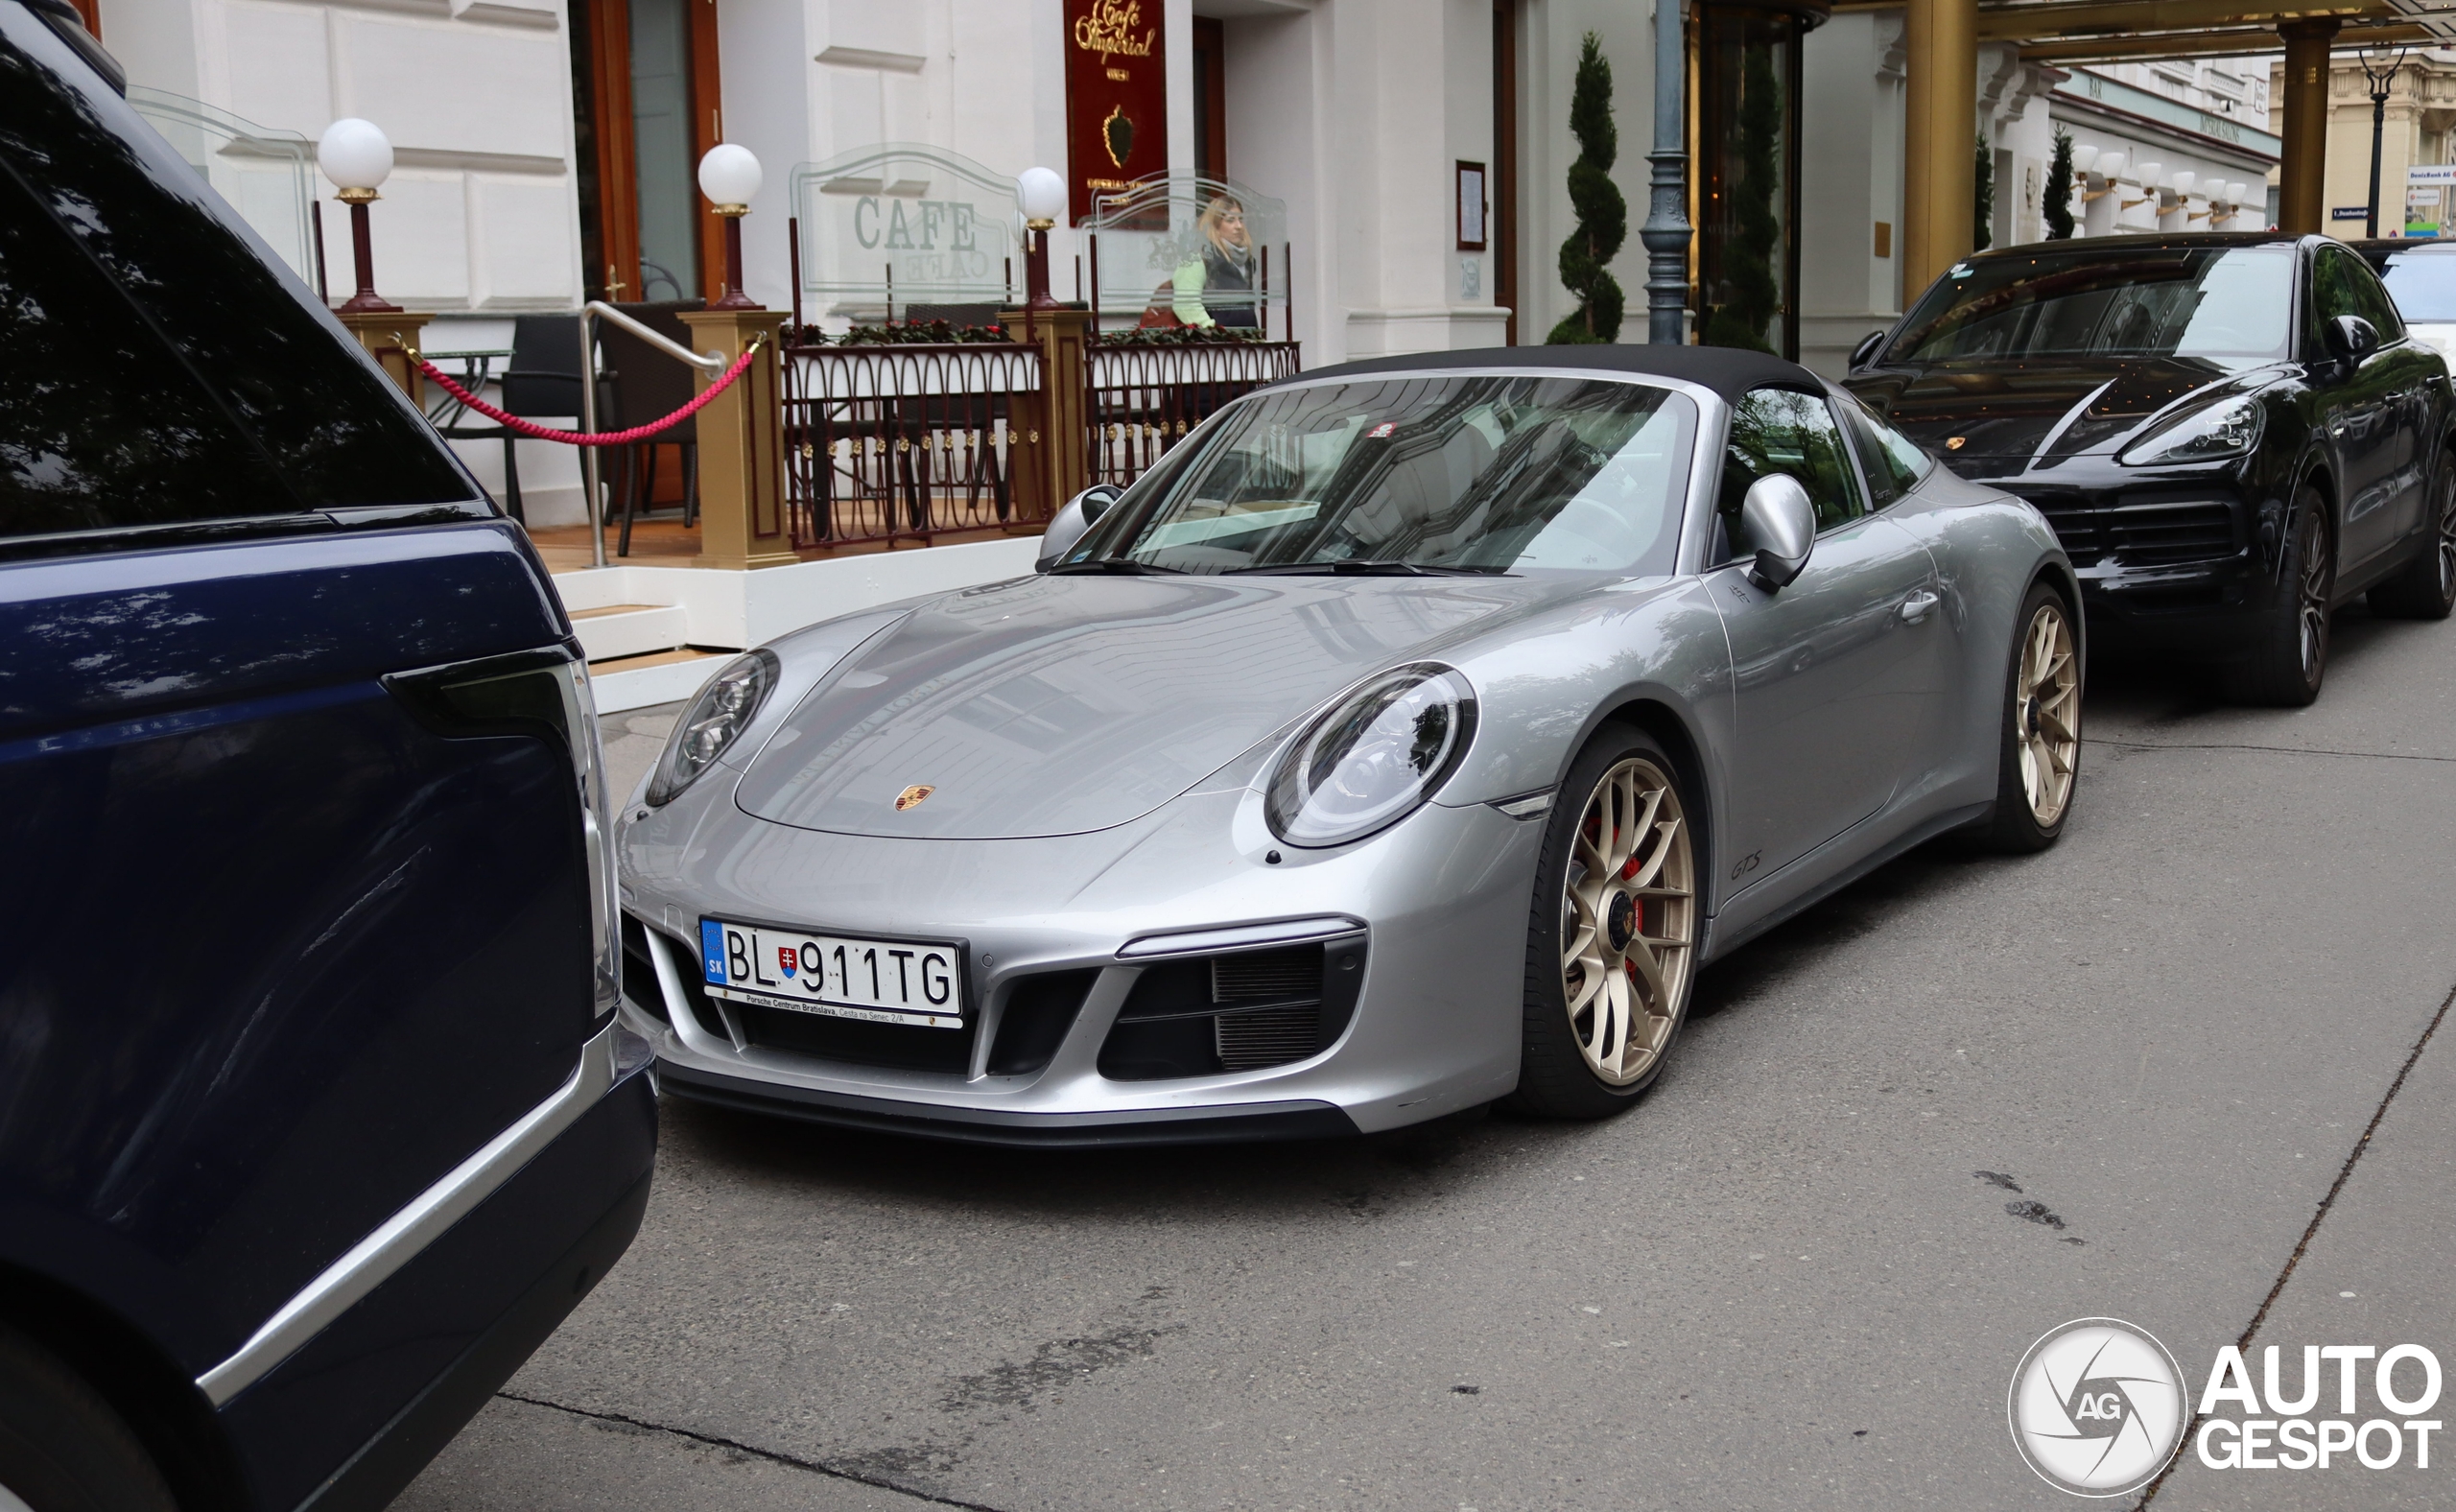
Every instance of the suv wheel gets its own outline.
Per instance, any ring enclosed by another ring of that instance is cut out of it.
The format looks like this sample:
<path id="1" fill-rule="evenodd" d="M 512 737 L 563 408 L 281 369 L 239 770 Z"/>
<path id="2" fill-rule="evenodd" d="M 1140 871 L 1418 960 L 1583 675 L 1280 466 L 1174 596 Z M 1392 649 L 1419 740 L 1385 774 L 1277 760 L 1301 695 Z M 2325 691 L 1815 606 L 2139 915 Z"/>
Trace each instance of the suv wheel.
<path id="1" fill-rule="evenodd" d="M 2249 655 L 2224 670 L 2223 687 L 2228 698 L 2240 703 L 2283 707 L 2305 706 L 2315 701 L 2325 678 L 2334 581 L 2334 552 L 2322 495 L 2307 484 L 2297 493 L 2280 577 L 2280 589 L 2258 628 L 2256 644 Z"/>
<path id="2" fill-rule="evenodd" d="M 2373 611 L 2381 616 L 2440 621 L 2456 609 L 2456 455 L 2444 456 L 2430 489 L 2430 527 L 2415 557 L 2397 577 L 2369 590 L 2368 601 Z"/>

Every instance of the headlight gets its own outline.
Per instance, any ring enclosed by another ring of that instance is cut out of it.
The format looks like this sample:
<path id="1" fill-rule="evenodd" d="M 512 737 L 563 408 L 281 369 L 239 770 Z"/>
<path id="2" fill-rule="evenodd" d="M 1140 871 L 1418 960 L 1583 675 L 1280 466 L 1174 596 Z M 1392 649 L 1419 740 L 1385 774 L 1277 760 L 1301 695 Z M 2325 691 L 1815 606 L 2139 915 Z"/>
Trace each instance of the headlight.
<path id="1" fill-rule="evenodd" d="M 729 663 L 703 688 L 677 724 L 659 762 L 646 797 L 650 806 L 661 806 L 674 798 L 728 749 L 751 721 L 777 682 L 780 663 L 772 652 L 763 649 L 750 651 Z"/>
<path id="2" fill-rule="evenodd" d="M 1291 845 L 1324 848 L 1360 839 L 1396 822 L 1428 800 L 1456 768 L 1473 739 L 1477 710 L 1473 688 L 1457 671 L 1435 664 L 1417 664 L 1392 670 L 1357 688 L 1307 728 L 1280 762 L 1267 792 L 1266 816 L 1273 833 Z"/>
<path id="3" fill-rule="evenodd" d="M 2262 429 L 2263 409 L 2255 395 L 2242 395 L 2191 413 L 2127 449 L 2117 460 L 2131 465 L 2188 462 L 2233 456 L 2249 452 L 2257 444 Z"/>

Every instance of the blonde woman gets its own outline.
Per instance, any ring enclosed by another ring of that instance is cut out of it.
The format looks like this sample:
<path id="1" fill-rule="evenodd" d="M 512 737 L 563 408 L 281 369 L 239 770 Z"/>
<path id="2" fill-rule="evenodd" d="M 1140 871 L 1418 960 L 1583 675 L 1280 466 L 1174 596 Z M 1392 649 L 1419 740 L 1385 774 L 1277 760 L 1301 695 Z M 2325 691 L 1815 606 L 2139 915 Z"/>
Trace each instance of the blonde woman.
<path id="1" fill-rule="evenodd" d="M 1201 256 L 1179 265 L 1172 275 L 1173 312 L 1179 321 L 1188 326 L 1253 328 L 1259 323 L 1253 298 L 1255 255 L 1240 202 L 1225 194 L 1213 197 L 1196 220 L 1203 238 Z"/>

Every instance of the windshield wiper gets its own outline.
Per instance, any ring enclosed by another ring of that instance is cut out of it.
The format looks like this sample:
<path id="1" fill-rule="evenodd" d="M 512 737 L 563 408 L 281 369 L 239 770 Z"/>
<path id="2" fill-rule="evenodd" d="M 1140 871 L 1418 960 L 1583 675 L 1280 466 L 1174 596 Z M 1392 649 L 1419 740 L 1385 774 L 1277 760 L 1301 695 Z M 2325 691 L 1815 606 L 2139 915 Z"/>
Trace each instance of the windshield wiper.
<path id="1" fill-rule="evenodd" d="M 1504 576 L 1504 568 L 1420 564 L 1398 559 L 1349 558 L 1336 560 L 1254 565 L 1224 569 L 1221 575 L 1250 574 L 1386 576 Z"/>
<path id="2" fill-rule="evenodd" d="M 1049 569 L 1048 575 L 1075 574 L 1162 575 L 1185 575 L 1184 569 L 1156 565 L 1121 557 L 1103 557 L 1054 566 Z"/>

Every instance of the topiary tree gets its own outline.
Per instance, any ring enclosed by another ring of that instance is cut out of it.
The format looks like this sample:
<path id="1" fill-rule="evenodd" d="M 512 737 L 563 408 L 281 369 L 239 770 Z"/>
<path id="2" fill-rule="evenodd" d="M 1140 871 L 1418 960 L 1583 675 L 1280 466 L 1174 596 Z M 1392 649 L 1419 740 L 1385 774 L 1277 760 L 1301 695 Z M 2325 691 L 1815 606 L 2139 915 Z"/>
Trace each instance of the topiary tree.
<path id="1" fill-rule="evenodd" d="M 1741 100 L 1738 113 L 1740 176 L 1730 188 L 1732 225 L 1722 248 L 1721 284 L 1729 291 L 1725 302 L 1709 309 L 1699 331 L 1699 343 L 1773 352 L 1766 335 L 1781 307 L 1781 290 L 1774 268 L 1781 242 L 1781 226 L 1775 209 L 1780 172 L 1780 138 L 1784 110 L 1770 44 L 1747 46 L 1741 71 Z"/>
<path id="2" fill-rule="evenodd" d="M 1626 240 L 1627 203 L 1609 176 L 1617 155 L 1617 129 L 1612 117 L 1612 75 L 1595 33 L 1584 35 L 1574 81 L 1569 126 L 1581 150 L 1567 175 L 1568 189 L 1578 222 L 1559 249 L 1558 268 L 1563 285 L 1579 299 L 1579 306 L 1549 332 L 1547 344 L 1612 343 L 1617 340 L 1623 315 L 1623 293 L 1606 268 Z"/>
<path id="3" fill-rule="evenodd" d="M 2068 133 L 2060 127 L 2055 130 L 2053 151 L 2043 188 L 2042 209 L 2048 240 L 2069 239 L 2074 235 L 2075 224 L 2070 205 L 2073 184 L 2073 147 Z"/>
<path id="4" fill-rule="evenodd" d="M 1992 244 L 1992 224 L 1995 201 L 1992 155 L 1983 132 L 1976 138 L 1973 187 L 1973 250 L 1986 250 Z"/>

